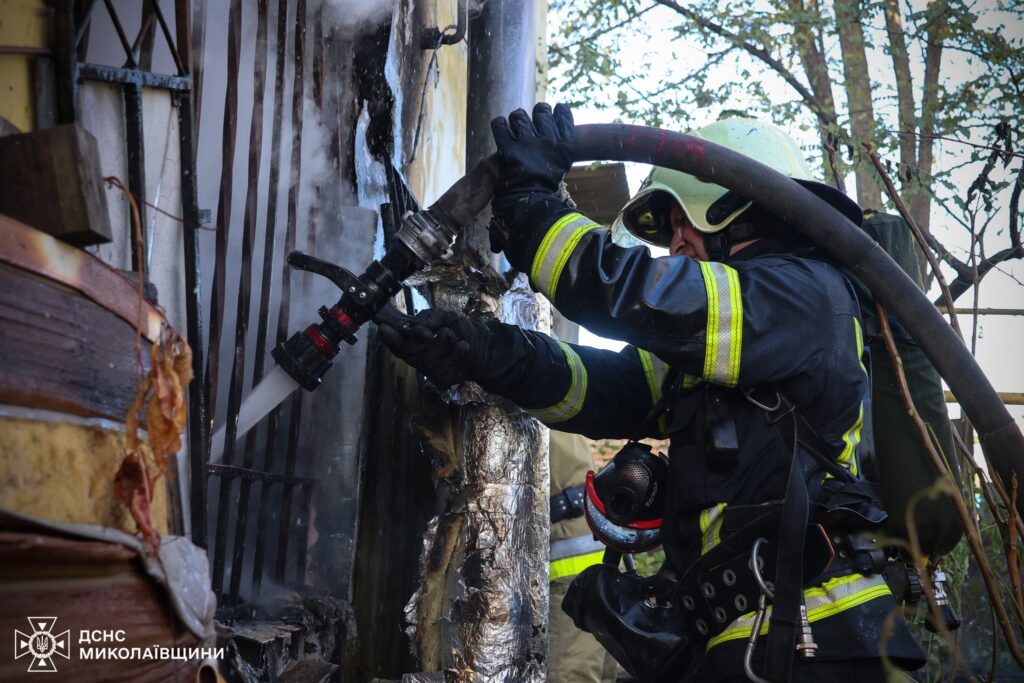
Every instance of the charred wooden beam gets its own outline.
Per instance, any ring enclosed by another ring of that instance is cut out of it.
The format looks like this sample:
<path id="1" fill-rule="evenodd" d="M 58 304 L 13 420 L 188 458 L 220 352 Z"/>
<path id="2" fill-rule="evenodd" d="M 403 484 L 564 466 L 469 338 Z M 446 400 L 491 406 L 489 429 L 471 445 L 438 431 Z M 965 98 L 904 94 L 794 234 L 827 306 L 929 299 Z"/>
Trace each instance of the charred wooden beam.
<path id="1" fill-rule="evenodd" d="M 69 124 L 33 132 L 0 137 L 0 167 L 8 170 L 0 187 L 0 212 L 65 241 L 80 246 L 109 242 L 112 237 L 105 189 L 103 185 L 98 143 L 91 133 L 79 125 Z"/>
<path id="2" fill-rule="evenodd" d="M 254 64 L 252 113 L 249 137 L 249 157 L 247 190 L 244 214 L 235 329 L 234 359 L 229 387 L 223 463 L 230 464 L 234 459 L 237 422 L 244 380 L 245 352 L 248 335 L 251 292 L 253 249 L 256 240 L 259 181 L 263 142 L 263 106 L 266 81 L 268 0 L 257 0 L 257 27 Z M 251 480 L 243 479 L 240 483 L 237 505 L 232 566 L 228 592 L 233 596 L 238 596 L 242 573 L 251 489 Z M 242 468 L 251 469 L 254 456 L 252 449 L 243 449 Z"/>
<path id="3" fill-rule="evenodd" d="M 210 437 L 204 377 L 204 340 L 202 324 L 201 281 L 198 192 L 196 174 L 194 110 L 192 103 L 193 90 L 179 92 L 177 112 L 179 129 L 179 154 L 181 166 L 181 202 L 186 227 L 183 243 L 187 340 L 193 352 L 193 380 L 188 387 L 189 415 L 188 419 L 190 504 L 192 539 L 200 547 L 206 548 L 206 482 L 205 467 L 208 457 Z M 176 27 L 177 43 L 188 55 L 191 42 L 191 20 L 188 0 L 179 0 L 176 4 Z"/>
<path id="4" fill-rule="evenodd" d="M 208 420 L 212 420 L 216 413 L 221 339 L 223 328 L 229 230 L 232 209 L 233 165 L 236 140 L 241 21 L 241 0 L 231 0 L 228 19 L 227 80 L 222 138 L 222 166 L 217 216 L 216 260 L 211 301 L 209 350 L 205 375 L 209 410 Z M 215 531 L 213 574 L 214 590 L 220 594 L 223 589 L 223 576 L 227 546 L 227 527 L 232 479 L 222 479 L 220 483 L 219 502 Z"/>
<path id="5" fill-rule="evenodd" d="M 280 177 L 280 156 L 288 29 L 288 0 L 279 0 L 277 14 L 275 69 L 271 155 L 259 307 L 253 382 L 254 387 L 262 378 L 266 368 L 273 267 L 276 259 L 278 201 Z M 261 531 L 269 527 L 271 507 L 269 482 L 262 485 L 256 524 L 262 533 L 257 534 L 252 571 L 252 592 L 255 597 L 260 593 L 266 544 L 266 534 Z M 264 450 L 263 469 L 269 473 L 274 469 L 276 449 L 269 447 Z M 246 453 L 255 452 L 258 432 L 254 429 L 247 436 L 245 447 Z M 275 427 L 279 416 L 275 414 L 271 419 Z"/>

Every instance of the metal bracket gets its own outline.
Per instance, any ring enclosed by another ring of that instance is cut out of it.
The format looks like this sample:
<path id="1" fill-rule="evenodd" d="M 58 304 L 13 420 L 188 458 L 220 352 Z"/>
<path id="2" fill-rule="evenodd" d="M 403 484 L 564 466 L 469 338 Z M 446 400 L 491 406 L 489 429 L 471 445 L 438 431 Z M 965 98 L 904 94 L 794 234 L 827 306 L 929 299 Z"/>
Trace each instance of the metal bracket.
<path id="1" fill-rule="evenodd" d="M 457 24 L 448 26 L 443 30 L 437 27 L 424 28 L 421 32 L 420 47 L 425 50 L 437 49 L 442 45 L 451 45 L 461 42 L 466 36 L 468 25 L 468 0 L 457 0 Z M 449 33 L 449 29 L 454 29 L 454 33 Z"/>

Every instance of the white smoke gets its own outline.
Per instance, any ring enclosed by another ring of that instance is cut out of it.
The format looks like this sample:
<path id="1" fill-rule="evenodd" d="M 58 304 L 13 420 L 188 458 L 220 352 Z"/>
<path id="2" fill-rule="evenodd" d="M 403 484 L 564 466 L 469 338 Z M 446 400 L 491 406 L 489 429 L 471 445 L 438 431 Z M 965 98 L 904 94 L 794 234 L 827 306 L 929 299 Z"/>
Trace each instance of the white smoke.
<path id="1" fill-rule="evenodd" d="M 371 28 L 378 26 L 390 17 L 396 0 L 324 0 L 325 19 L 330 23 L 338 26 L 342 29 Z"/>

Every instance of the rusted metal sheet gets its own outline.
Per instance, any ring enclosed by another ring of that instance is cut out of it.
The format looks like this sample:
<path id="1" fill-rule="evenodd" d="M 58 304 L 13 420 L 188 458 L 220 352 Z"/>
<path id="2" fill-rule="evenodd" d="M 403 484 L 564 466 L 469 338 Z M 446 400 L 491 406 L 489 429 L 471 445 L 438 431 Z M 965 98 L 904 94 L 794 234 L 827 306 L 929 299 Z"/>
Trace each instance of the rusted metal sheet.
<path id="1" fill-rule="evenodd" d="M 123 421 L 133 397 L 140 374 L 149 368 L 149 344 L 144 342 L 141 354 L 142 370 L 137 364 L 132 326 L 106 309 L 50 281 L 31 276 L 19 269 L 0 265 L 0 402 Z"/>
<path id="2" fill-rule="evenodd" d="M 103 308 L 133 325 L 139 318 L 138 291 L 131 283 L 114 269 L 87 253 L 8 217 L 0 215 L 0 241 L 5 246 L 0 252 L 0 261 L 75 289 Z M 144 301 L 141 308 L 143 336 L 150 341 L 158 341 L 162 330 L 168 323 L 160 311 Z"/>
<path id="3" fill-rule="evenodd" d="M 48 534 L 17 531 L 0 531 L 0 601 L 5 606 L 0 612 L 0 632 L 10 635 L 16 630 L 32 632 L 26 617 L 44 615 L 57 617 L 53 630 L 58 633 L 69 630 L 69 658 L 53 657 L 58 674 L 65 673 L 77 681 L 179 681 L 183 683 L 194 680 L 197 662 L 167 659 L 81 659 L 78 637 L 81 630 L 124 630 L 124 642 L 97 643 L 97 647 L 184 647 L 190 649 L 198 646 L 199 640 L 176 619 L 166 594 L 142 569 L 135 552 L 117 544 L 69 538 Z M 33 682 L 39 675 L 27 672 L 27 658 L 14 659 L 14 638 L 0 638 L 0 680 Z"/>

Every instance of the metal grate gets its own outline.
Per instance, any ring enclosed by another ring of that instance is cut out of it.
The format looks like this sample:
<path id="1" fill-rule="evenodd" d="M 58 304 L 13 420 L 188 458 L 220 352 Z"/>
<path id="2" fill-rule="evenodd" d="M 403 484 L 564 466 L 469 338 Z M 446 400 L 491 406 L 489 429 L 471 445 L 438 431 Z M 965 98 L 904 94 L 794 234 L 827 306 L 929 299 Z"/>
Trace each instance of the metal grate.
<path id="1" fill-rule="evenodd" d="M 200 220 L 195 179 L 194 134 L 192 104 L 193 84 L 189 65 L 182 62 L 181 55 L 190 53 L 190 0 L 174 0 L 174 35 L 157 0 L 143 2 L 140 25 L 133 42 L 129 43 L 123 23 L 111 0 L 104 0 L 103 4 L 124 51 L 125 61 L 121 67 L 84 62 L 98 0 L 57 0 L 54 7 L 56 48 L 53 55 L 57 77 L 57 117 L 59 123 L 72 123 L 78 119 L 77 103 L 79 81 L 92 80 L 121 85 L 123 94 L 129 189 L 139 201 L 141 235 L 131 234 L 132 269 L 138 271 L 141 265 L 137 260 L 139 237 L 145 245 L 147 220 L 142 94 L 144 87 L 168 90 L 177 104 L 180 142 L 182 208 L 185 227 L 184 254 L 187 328 L 187 340 L 193 351 L 193 369 L 197 379 L 189 386 L 189 438 L 192 445 L 190 465 L 193 472 L 198 471 L 208 440 L 208 431 L 204 429 L 206 409 L 202 388 L 203 341 L 198 291 L 200 277 L 198 231 Z M 174 74 L 155 73 L 150 70 L 158 26 L 177 70 Z M 203 520 L 203 495 L 192 491 L 191 514 L 193 520 Z M 205 545 L 201 532 L 195 539 L 199 545 Z M 180 506 L 178 496 L 171 498 Z"/>

